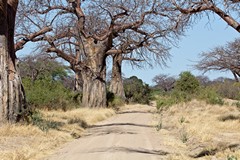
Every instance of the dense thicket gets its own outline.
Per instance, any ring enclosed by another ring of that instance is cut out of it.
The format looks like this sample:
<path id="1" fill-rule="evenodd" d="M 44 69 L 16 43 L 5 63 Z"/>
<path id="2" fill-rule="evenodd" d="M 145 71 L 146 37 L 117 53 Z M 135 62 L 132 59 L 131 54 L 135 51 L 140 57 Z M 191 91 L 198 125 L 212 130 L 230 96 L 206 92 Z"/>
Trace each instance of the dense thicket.
<path id="1" fill-rule="evenodd" d="M 34 56 L 26 56 L 21 58 L 20 65 L 22 79 L 26 94 L 27 100 L 28 105 L 32 108 L 38 109 L 42 108 L 47 109 L 62 109 L 64 110 L 72 108 L 78 105 L 79 107 L 81 97 L 81 93 L 73 91 L 74 80 L 68 67 L 59 62 L 44 55 L 36 55 Z"/>
<path id="2" fill-rule="evenodd" d="M 139 103 L 148 104 L 151 96 L 150 93 L 150 89 L 148 84 L 146 84 L 140 79 L 135 76 L 133 76 L 124 80 L 124 89 L 127 101 L 130 103 Z"/>

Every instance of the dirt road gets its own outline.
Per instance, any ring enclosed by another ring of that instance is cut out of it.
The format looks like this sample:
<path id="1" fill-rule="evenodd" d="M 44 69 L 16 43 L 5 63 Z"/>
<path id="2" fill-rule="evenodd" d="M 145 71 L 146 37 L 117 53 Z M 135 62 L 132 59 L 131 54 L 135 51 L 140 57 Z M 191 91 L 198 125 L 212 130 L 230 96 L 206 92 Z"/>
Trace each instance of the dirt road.
<path id="1" fill-rule="evenodd" d="M 157 132 L 155 125 L 153 123 L 153 114 L 155 107 L 137 105 L 125 110 L 121 112 L 115 116 L 103 122 L 97 124 L 89 128 L 84 134 L 84 136 L 66 145 L 50 157 L 44 160 L 128 160 L 158 160 L 165 159 L 169 152 L 167 148 L 161 145 L 161 137 Z"/>

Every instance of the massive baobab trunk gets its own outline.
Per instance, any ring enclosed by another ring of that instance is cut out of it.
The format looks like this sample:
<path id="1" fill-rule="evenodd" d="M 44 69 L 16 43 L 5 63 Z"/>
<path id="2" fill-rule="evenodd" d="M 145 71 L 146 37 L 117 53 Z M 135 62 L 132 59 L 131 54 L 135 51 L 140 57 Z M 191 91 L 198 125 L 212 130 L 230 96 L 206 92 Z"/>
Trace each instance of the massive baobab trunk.
<path id="1" fill-rule="evenodd" d="M 110 89 L 109 87 L 110 92 L 114 93 L 115 96 L 119 97 L 123 100 L 125 100 L 126 99 L 123 85 L 122 74 L 122 69 L 121 71 L 123 56 L 122 58 L 122 54 L 116 54 L 114 55 L 113 56 L 113 60 L 112 73 L 110 85 Z"/>
<path id="2" fill-rule="evenodd" d="M 14 46 L 14 36 L 15 20 L 18 3 L 18 0 L 1 0 L 0 3 L 0 122 L 15 122 L 19 121 L 25 109 L 25 96 L 20 77 L 19 72 L 17 68 L 16 56 Z"/>
<path id="3" fill-rule="evenodd" d="M 92 39 L 92 38 L 88 38 L 85 43 L 86 59 L 86 63 L 84 67 L 82 67 L 81 71 L 83 82 L 83 92 L 82 105 L 85 107 L 89 107 L 93 108 L 100 107 L 106 107 L 106 56 L 106 52 L 109 48 L 109 44 L 110 44 L 107 39 L 103 41 L 99 41 L 97 42 Z"/>
<path id="4" fill-rule="evenodd" d="M 7 118 L 7 112 L 8 100 L 8 74 L 7 70 L 8 66 L 8 56 L 7 37 L 7 0 L 1 0 L 0 3 L 0 122 L 2 122 L 6 120 Z"/>

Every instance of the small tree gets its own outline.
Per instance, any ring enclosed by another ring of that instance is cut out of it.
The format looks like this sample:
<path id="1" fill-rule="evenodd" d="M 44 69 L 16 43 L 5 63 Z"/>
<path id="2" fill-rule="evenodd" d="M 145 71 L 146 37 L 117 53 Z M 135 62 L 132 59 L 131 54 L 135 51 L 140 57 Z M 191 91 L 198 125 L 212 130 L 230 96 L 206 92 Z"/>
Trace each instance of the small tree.
<path id="1" fill-rule="evenodd" d="M 193 94 L 197 93 L 197 90 L 198 92 L 200 86 L 199 82 L 195 76 L 190 73 L 192 72 L 187 71 L 180 73 L 180 77 L 176 82 L 175 89 L 178 91 L 185 92 L 183 93 L 189 94 Z"/>
<path id="2" fill-rule="evenodd" d="M 130 102 L 140 103 L 147 104 L 149 103 L 150 95 L 150 89 L 148 85 L 148 84 L 143 83 L 143 81 L 142 80 L 137 78 L 136 76 L 133 76 L 124 80 L 124 89 L 127 101 Z"/>

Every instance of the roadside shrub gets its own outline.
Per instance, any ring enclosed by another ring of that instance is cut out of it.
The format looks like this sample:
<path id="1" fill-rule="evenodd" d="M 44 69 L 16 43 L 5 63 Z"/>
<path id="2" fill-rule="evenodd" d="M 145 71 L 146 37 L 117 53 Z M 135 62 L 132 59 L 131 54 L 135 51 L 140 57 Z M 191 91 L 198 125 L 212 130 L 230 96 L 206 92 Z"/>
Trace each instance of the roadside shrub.
<path id="1" fill-rule="evenodd" d="M 191 94 L 190 94 L 183 91 L 179 91 L 175 90 L 171 93 L 171 98 L 174 99 L 175 102 L 178 103 L 183 102 L 187 102 L 191 100 L 196 96 Z"/>
<path id="2" fill-rule="evenodd" d="M 158 98 L 157 103 L 157 110 L 161 110 L 165 107 L 169 107 L 175 104 L 177 104 L 183 102 L 187 102 L 193 99 L 194 98 L 206 101 L 206 103 L 211 104 L 216 104 L 221 105 L 225 104 L 223 99 L 217 91 L 216 87 L 209 87 L 201 88 L 201 87 L 197 79 L 189 72 L 184 72 L 180 74 L 180 78 L 176 81 L 175 88 L 170 92 L 168 94 L 162 95 Z"/>
<path id="3" fill-rule="evenodd" d="M 181 77 L 176 81 L 174 90 L 176 91 L 180 91 L 182 93 L 190 94 L 194 94 L 198 92 L 200 87 L 200 86 L 199 82 L 195 76 L 190 73 L 192 72 L 185 71 L 187 72 L 182 72 L 179 76 Z"/>
<path id="4" fill-rule="evenodd" d="M 157 107 L 158 111 L 161 111 L 165 108 L 167 108 L 175 104 L 176 104 L 176 102 L 173 98 L 169 97 L 163 97 L 158 100 L 157 101 Z"/>
<path id="5" fill-rule="evenodd" d="M 143 82 L 142 80 L 137 78 L 136 76 L 133 76 L 129 78 L 124 80 L 124 89 L 127 102 L 134 103 L 149 104 L 149 102 L 151 98 L 151 91 L 149 85 L 144 83 Z"/>
<path id="6" fill-rule="evenodd" d="M 51 129 L 56 129 L 56 130 L 63 125 L 61 122 L 52 121 L 46 120 L 44 119 L 42 114 L 38 111 L 34 111 L 31 115 L 31 124 L 36 126 L 43 131 L 48 132 L 50 128 Z"/>
<path id="7" fill-rule="evenodd" d="M 125 103 L 123 99 L 114 95 L 114 93 L 108 91 L 107 94 L 107 103 L 108 107 L 116 109 L 120 109 L 117 107 L 123 106 Z"/>
<path id="8" fill-rule="evenodd" d="M 178 91 L 174 91 L 172 92 L 168 95 L 161 97 L 157 100 L 157 109 L 161 111 L 165 106 L 167 108 L 175 104 L 179 104 L 178 103 L 190 101 L 193 97 L 190 95 L 184 92 Z"/>
<path id="9" fill-rule="evenodd" d="M 61 109 L 66 110 L 70 108 L 72 106 L 79 102 L 77 97 L 81 95 L 75 93 L 68 89 L 64 87 L 62 83 L 59 82 L 46 77 L 47 78 L 43 78 L 36 80 L 33 82 L 28 78 L 23 78 L 23 83 L 25 90 L 28 104 L 33 107 L 35 108 L 54 109 Z"/>
<path id="10" fill-rule="evenodd" d="M 157 100 L 159 96 L 165 95 L 163 94 L 166 92 L 163 92 L 160 90 L 156 88 L 151 88 L 150 97 L 151 100 Z"/>
<path id="11" fill-rule="evenodd" d="M 199 99 L 204 100 L 208 103 L 210 104 L 214 104 L 223 105 L 224 103 L 224 101 L 221 96 L 219 96 L 217 92 L 214 89 L 210 88 L 203 88 L 205 89 L 201 89 L 201 91 L 198 97 Z"/>
<path id="12" fill-rule="evenodd" d="M 238 101 L 234 103 L 231 105 L 236 106 L 239 110 L 240 108 L 240 102 Z"/>
<path id="13" fill-rule="evenodd" d="M 123 100 L 121 99 L 123 98 L 118 97 L 114 97 L 113 101 L 109 102 L 108 103 L 108 107 L 115 108 L 113 109 L 118 109 L 118 107 L 123 106 L 125 104 Z"/>
<path id="14" fill-rule="evenodd" d="M 198 80 L 189 72 L 183 72 L 180 74 L 180 78 L 175 82 L 175 87 L 172 91 L 161 96 L 160 97 L 158 101 L 157 99 L 157 109 L 160 110 L 164 107 L 168 107 L 175 104 L 183 102 L 187 102 L 196 97 L 197 94 L 200 90 L 200 85 Z"/>

